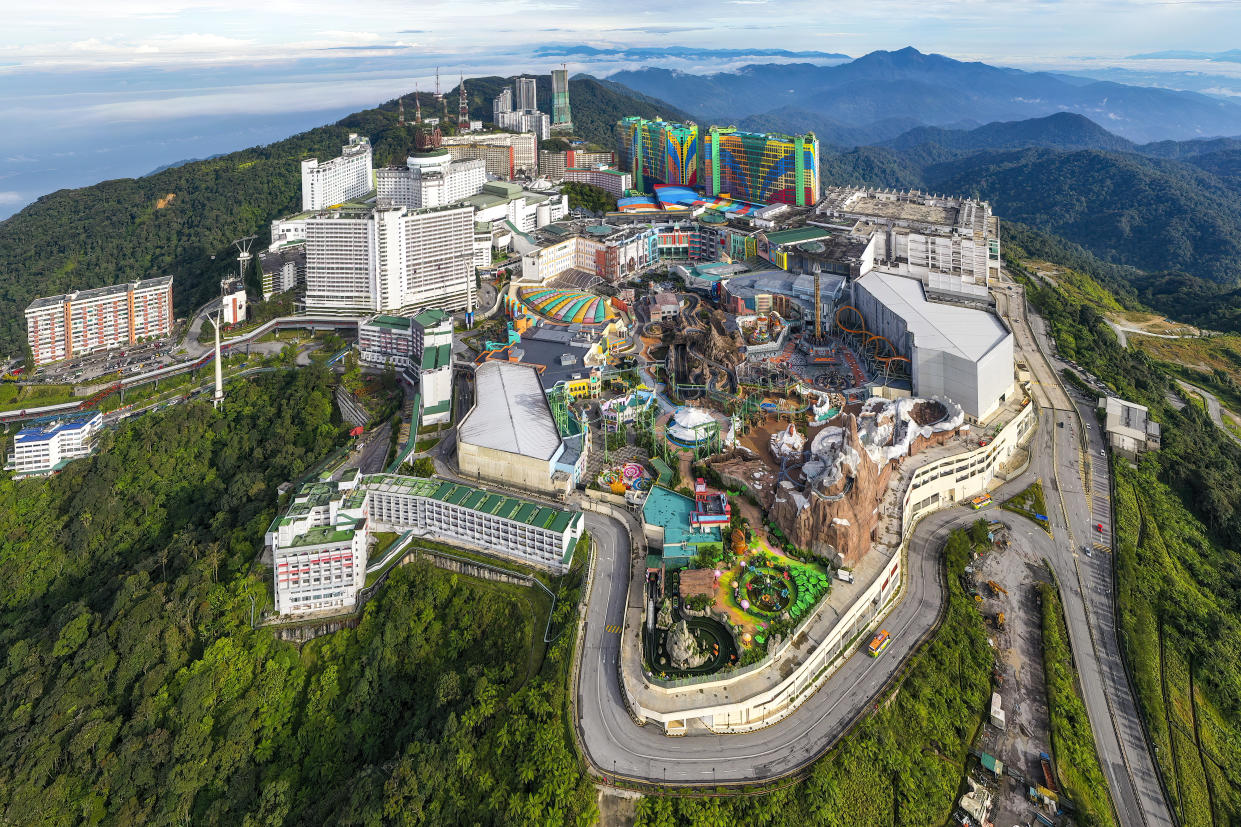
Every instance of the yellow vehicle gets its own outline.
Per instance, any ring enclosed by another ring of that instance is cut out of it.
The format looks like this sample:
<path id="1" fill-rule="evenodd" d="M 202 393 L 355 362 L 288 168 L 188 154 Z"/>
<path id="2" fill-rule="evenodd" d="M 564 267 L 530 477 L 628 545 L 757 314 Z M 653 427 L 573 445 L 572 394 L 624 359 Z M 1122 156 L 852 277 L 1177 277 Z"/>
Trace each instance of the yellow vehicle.
<path id="1" fill-rule="evenodd" d="M 973 509 L 978 510 L 986 506 L 991 504 L 992 500 L 989 494 L 985 494 L 976 497 L 969 501 Z"/>
<path id="2" fill-rule="evenodd" d="M 877 657 L 886 649 L 890 642 L 890 633 L 886 630 L 880 630 L 874 637 L 868 646 L 868 652 L 871 657 Z"/>

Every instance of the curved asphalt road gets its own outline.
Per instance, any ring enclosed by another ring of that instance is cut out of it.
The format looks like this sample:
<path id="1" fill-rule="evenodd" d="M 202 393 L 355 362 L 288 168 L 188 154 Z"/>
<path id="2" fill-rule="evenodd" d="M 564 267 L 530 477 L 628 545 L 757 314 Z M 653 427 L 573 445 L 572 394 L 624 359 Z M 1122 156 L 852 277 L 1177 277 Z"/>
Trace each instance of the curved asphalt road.
<path id="1" fill-rule="evenodd" d="M 930 515 L 919 524 L 911 540 L 906 585 L 908 592 L 883 624 L 894 636 L 888 651 L 878 660 L 856 652 L 795 713 L 758 732 L 720 736 L 701 730 L 679 738 L 666 737 L 657 723 L 637 727 L 628 715 L 618 681 L 617 662 L 621 636 L 606 629 L 623 623 L 631 574 L 628 538 L 616 520 L 587 512 L 585 524 L 597 541 L 594 581 L 588 606 L 578 691 L 581 736 L 589 758 L 604 776 L 615 775 L 656 782 L 700 784 L 759 780 L 786 774 L 816 757 L 842 735 L 934 621 L 944 600 L 940 551 L 949 530 L 978 518 L 974 512 L 958 508 Z"/>

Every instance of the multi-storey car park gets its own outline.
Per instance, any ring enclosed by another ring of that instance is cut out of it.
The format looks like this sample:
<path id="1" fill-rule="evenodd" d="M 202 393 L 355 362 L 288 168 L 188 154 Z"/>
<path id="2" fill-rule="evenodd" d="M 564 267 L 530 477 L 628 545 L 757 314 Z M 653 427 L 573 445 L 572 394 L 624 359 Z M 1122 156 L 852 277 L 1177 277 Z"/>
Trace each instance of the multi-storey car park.
<path id="1" fill-rule="evenodd" d="M 877 238 L 876 257 L 886 268 L 924 278 L 929 272 L 955 275 L 965 282 L 983 285 L 998 275 L 1001 261 L 998 219 L 992 213 L 989 203 L 968 198 L 937 196 L 911 190 L 901 191 L 846 187 L 829 187 L 815 210 L 825 223 L 852 226 L 854 234 Z"/>
<path id="2" fill-rule="evenodd" d="M 164 276 L 127 283 L 79 291 L 34 300 L 25 311 L 29 344 L 37 366 L 102 350 L 130 346 L 142 340 L 165 337 L 170 334 L 174 318 L 172 304 L 172 276 Z"/>

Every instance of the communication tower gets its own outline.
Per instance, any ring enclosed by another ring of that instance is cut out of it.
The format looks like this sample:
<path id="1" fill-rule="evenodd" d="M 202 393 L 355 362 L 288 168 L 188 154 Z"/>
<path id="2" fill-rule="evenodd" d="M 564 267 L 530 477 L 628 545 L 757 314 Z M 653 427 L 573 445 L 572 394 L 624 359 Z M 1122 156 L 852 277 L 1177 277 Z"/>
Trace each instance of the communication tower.
<path id="1" fill-rule="evenodd" d="M 463 73 L 460 80 L 459 95 L 458 118 L 458 124 L 461 131 L 469 131 L 470 127 L 468 101 Z"/>

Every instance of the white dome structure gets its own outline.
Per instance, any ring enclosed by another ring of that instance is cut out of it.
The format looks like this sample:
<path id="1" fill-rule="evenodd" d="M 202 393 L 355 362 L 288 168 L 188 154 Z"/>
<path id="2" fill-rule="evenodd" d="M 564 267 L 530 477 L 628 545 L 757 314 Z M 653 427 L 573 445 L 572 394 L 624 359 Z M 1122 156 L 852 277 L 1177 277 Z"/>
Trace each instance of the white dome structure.
<path id="1" fill-rule="evenodd" d="M 667 436 L 675 443 L 686 445 L 696 445 L 705 441 L 712 432 L 710 425 L 718 426 L 715 419 L 709 412 L 700 408 L 683 406 L 677 408 L 667 427 Z"/>

